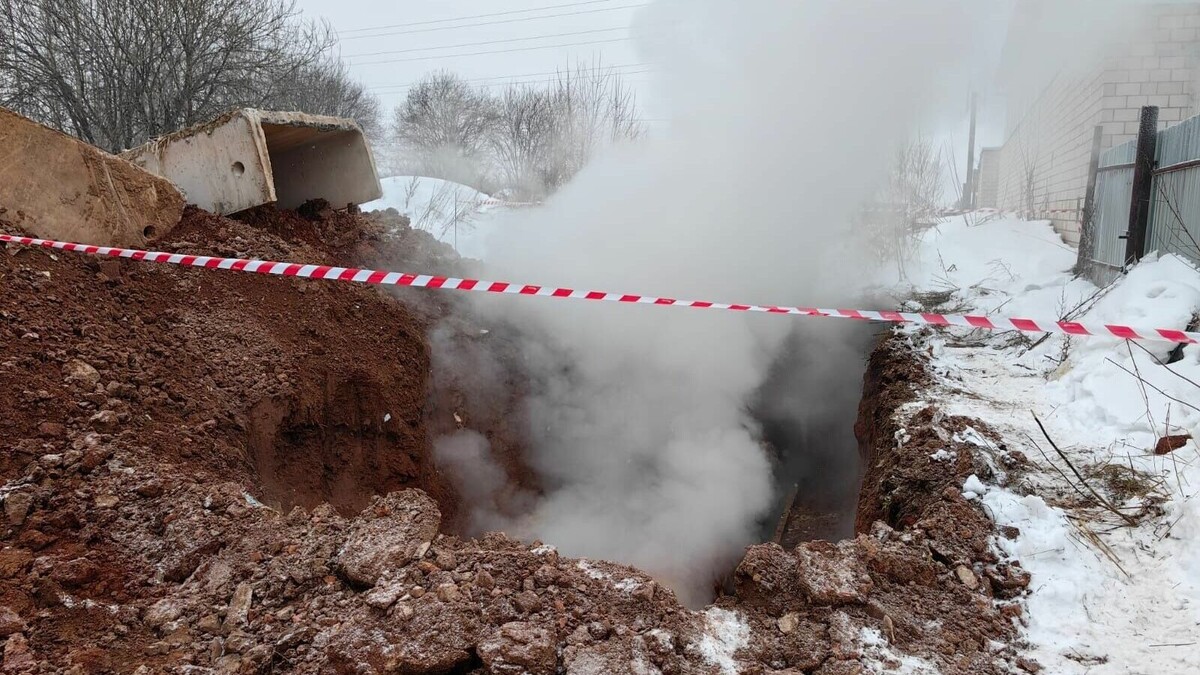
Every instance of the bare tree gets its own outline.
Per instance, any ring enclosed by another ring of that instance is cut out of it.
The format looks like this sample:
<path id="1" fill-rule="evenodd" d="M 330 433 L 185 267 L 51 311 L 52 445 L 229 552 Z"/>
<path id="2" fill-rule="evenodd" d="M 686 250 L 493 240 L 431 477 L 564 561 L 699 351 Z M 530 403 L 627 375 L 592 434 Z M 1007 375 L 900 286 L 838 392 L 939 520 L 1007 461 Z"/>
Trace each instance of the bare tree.
<path id="1" fill-rule="evenodd" d="M 944 167 L 938 152 L 928 140 L 918 138 L 901 146 L 896 150 L 885 190 L 881 196 L 881 203 L 871 205 L 863 214 L 863 223 L 870 248 L 879 260 L 896 262 L 898 274 L 904 277 L 906 261 L 914 254 L 918 234 L 939 221 L 939 210 L 943 204 L 944 182 Z"/>
<path id="2" fill-rule="evenodd" d="M 237 106 L 282 107 L 309 86 L 325 92 L 335 81 L 344 88 L 329 105 L 313 112 L 335 112 L 364 98 L 364 91 L 353 92 L 345 73 L 328 57 L 335 41 L 328 25 L 303 20 L 292 0 L 0 0 L 0 103 L 111 151 L 125 149 L 152 137 L 200 122 Z"/>
<path id="3" fill-rule="evenodd" d="M 402 150 L 410 155 L 411 161 L 425 175 L 457 181 L 479 187 L 481 177 L 485 170 L 488 135 L 495 120 L 494 103 L 490 97 L 474 88 L 458 75 L 444 71 L 428 75 L 410 89 L 405 102 L 395 109 L 393 123 L 394 135 Z"/>
<path id="4" fill-rule="evenodd" d="M 634 140 L 642 135 L 643 129 L 638 114 L 635 95 L 617 71 L 594 63 L 578 65 L 575 69 L 560 71 L 550 85 L 557 119 L 553 164 L 545 170 L 545 189 L 552 192 L 573 177 L 604 146 L 623 141 Z"/>
<path id="5" fill-rule="evenodd" d="M 490 135 L 490 146 L 503 183 L 520 195 L 543 195 L 548 181 L 552 179 L 556 142 L 560 134 L 560 122 L 552 92 L 525 86 L 513 86 L 504 91 L 497 105 L 497 119 Z"/>

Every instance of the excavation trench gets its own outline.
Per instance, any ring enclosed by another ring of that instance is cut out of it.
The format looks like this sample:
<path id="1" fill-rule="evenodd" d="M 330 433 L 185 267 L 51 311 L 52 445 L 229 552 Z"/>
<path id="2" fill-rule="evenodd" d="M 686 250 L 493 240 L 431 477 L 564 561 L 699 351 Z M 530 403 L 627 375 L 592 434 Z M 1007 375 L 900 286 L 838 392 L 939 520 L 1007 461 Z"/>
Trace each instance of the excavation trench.
<path id="1" fill-rule="evenodd" d="M 822 540 L 835 541 L 854 536 L 864 457 L 856 433 L 866 364 L 880 332 L 876 326 L 856 326 L 808 327 L 789 341 L 757 395 L 750 411 L 762 427 L 763 439 L 774 462 L 774 479 L 777 501 L 771 518 L 764 520 L 761 535 L 763 541 L 776 542 L 788 550 L 805 541 Z"/>

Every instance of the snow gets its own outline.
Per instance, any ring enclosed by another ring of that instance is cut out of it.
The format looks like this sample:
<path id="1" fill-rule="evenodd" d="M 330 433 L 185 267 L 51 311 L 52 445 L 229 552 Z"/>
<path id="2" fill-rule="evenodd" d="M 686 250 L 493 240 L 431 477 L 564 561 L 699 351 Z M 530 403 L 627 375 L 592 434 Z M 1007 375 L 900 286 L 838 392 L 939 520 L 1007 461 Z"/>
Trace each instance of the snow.
<path id="1" fill-rule="evenodd" d="M 705 629 L 696 645 L 703 659 L 708 663 L 719 668 L 722 673 L 728 675 L 736 675 L 739 671 L 734 656 L 735 652 L 743 647 L 749 642 L 750 628 L 741 616 L 735 612 L 717 607 L 710 607 L 704 612 Z"/>
<path id="2" fill-rule="evenodd" d="M 963 485 L 964 494 L 977 499 L 998 524 L 1015 526 L 1021 533 L 1013 540 L 997 536 L 993 542 L 999 556 L 1016 560 L 1033 575 L 1020 625 L 1030 656 L 1052 673 L 1200 673 L 1200 506 L 1200 455 L 1194 440 L 1164 457 L 1153 454 L 1160 436 L 1200 433 L 1200 346 L 1184 346 L 1176 363 L 1162 364 L 1175 345 L 1154 342 L 1128 343 L 1115 339 L 1028 336 L 908 327 L 901 328 L 929 355 L 937 385 L 923 394 L 948 414 L 978 418 L 1003 437 L 1002 448 L 973 428 L 955 435 L 995 469 L 987 482 L 973 475 Z M 967 216 L 945 223 L 921 236 L 918 259 L 909 264 L 901 288 L 919 293 L 949 292 L 943 310 L 1055 319 L 1066 316 L 1080 321 L 1184 329 L 1200 308 L 1200 272 L 1180 256 L 1149 256 L 1112 287 L 1101 289 L 1068 273 L 1076 257 L 1046 223 L 1001 219 L 980 223 Z M 1017 450 L 1025 455 L 1033 469 L 1011 481 L 995 460 Z M 1136 527 L 1080 494 L 1095 488 L 1122 513 L 1136 517 Z M 1106 483 L 1101 472 L 1133 478 L 1123 494 Z M 1034 421 L 1035 414 L 1070 463 L 1063 461 Z M 1074 475 L 1072 466 L 1088 479 L 1084 487 Z"/>
<path id="3" fill-rule="evenodd" d="M 975 474 L 971 474 L 964 483 L 963 488 L 963 495 L 968 499 L 975 499 L 982 495 L 986 494 L 987 488 Z"/>
<path id="4" fill-rule="evenodd" d="M 383 196 L 379 199 L 360 206 L 363 211 L 379 211 L 393 208 L 410 218 L 412 228 L 429 232 L 441 241 L 455 247 L 461 256 L 483 260 L 488 239 L 504 219 L 505 207 L 485 203 L 491 197 L 468 186 L 436 178 L 416 176 L 396 176 L 380 179 Z"/>

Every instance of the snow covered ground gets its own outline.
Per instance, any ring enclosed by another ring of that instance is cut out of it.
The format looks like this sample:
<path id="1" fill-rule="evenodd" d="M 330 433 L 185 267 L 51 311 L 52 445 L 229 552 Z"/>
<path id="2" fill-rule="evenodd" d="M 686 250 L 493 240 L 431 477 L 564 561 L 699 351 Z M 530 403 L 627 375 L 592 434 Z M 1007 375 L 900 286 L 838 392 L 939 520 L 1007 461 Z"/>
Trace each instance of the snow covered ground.
<path id="1" fill-rule="evenodd" d="M 363 211 L 374 211 L 392 208 L 409 217 L 413 228 L 428 231 L 440 240 L 453 246 L 464 257 L 484 259 L 487 240 L 502 218 L 503 207 L 487 203 L 489 196 L 468 186 L 435 178 L 415 176 L 396 176 L 380 179 L 383 195 L 380 199 L 361 205 Z"/>
<path id="2" fill-rule="evenodd" d="M 926 395 L 946 413 L 977 418 L 1004 436 L 1003 448 L 974 433 L 975 445 L 996 469 L 994 479 L 967 481 L 963 493 L 980 500 L 999 525 L 1019 528 L 1016 539 L 995 538 L 1000 555 L 1017 559 L 1033 576 L 1022 626 L 1032 655 L 1049 673 L 1200 673 L 1200 458 L 1195 440 L 1162 457 L 1153 452 L 1160 437 L 1198 433 L 1200 424 L 1200 345 L 1173 352 L 1174 345 L 1152 342 L 1130 343 L 1110 338 L 1074 338 L 905 327 L 922 351 L 929 355 L 937 384 Z M 979 223 L 960 216 L 926 233 L 907 272 L 909 289 L 932 310 L 981 312 L 999 316 L 1080 320 L 1184 329 L 1200 309 L 1200 272 L 1180 257 L 1148 258 L 1115 285 L 1102 289 L 1069 275 L 1076 256 L 1045 223 L 1001 219 Z M 1033 464 L 1029 472 L 1004 473 L 1000 456 L 1019 451 Z M 1057 453 L 1034 420 L 1035 414 L 1067 459 Z"/>

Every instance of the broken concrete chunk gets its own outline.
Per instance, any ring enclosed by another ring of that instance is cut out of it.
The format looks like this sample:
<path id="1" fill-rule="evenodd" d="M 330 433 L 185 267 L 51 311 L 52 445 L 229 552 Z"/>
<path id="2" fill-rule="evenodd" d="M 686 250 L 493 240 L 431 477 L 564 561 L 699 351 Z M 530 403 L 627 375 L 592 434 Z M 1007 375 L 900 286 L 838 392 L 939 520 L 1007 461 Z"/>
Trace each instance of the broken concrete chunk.
<path id="1" fill-rule="evenodd" d="M 372 157 L 361 130 L 353 120 L 300 113 L 238 109 L 200 125 L 164 136 L 121 154 L 125 158 L 158 175 L 168 178 L 184 192 L 188 202 L 215 213 L 232 214 L 260 205 L 277 202 L 283 208 L 295 208 L 308 201 L 320 198 L 336 206 L 359 204 L 379 198 L 382 194 Z"/>
<path id="2" fill-rule="evenodd" d="M 177 225 L 182 215 L 184 200 L 180 192 L 167 180 L 146 171 L 127 161 L 0 107 L 0 147 L 4 148 L 6 161 L 0 163 L 0 218 L 37 237 L 109 246 L 141 246 L 149 239 L 165 234 Z"/>
<path id="3" fill-rule="evenodd" d="M 418 490 L 404 490 L 374 500 L 350 525 L 346 539 L 335 559 L 338 570 L 353 583 L 374 586 L 386 571 L 398 570 L 414 560 L 420 547 L 436 536 L 441 516 L 436 504 L 428 495 Z"/>

